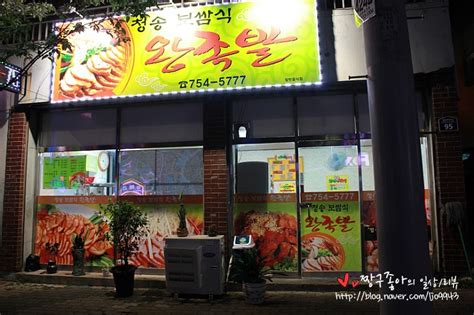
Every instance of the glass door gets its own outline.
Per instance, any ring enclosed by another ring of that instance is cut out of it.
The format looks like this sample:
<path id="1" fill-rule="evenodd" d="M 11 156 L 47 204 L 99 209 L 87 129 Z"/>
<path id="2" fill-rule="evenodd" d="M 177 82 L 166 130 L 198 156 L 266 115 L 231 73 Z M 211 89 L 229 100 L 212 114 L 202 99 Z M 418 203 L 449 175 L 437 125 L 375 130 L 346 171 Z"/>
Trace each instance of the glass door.
<path id="1" fill-rule="evenodd" d="M 300 181 L 301 205 L 300 209 L 301 257 L 301 270 L 303 275 L 309 276 L 318 273 L 350 271 L 348 272 L 361 272 L 362 268 L 361 247 L 361 238 L 359 196 L 360 179 L 359 164 L 366 163 L 364 156 L 358 154 L 357 145 L 331 145 L 300 147 L 298 151 L 299 155 L 301 172 Z"/>
<path id="2" fill-rule="evenodd" d="M 252 235 L 258 249 L 260 256 L 264 258 L 266 266 L 289 273 L 298 272 L 298 248 L 297 190 L 297 158 L 293 143 L 274 143 L 270 144 L 248 144 L 235 146 L 235 186 L 233 218 L 234 222 L 234 235 Z"/>

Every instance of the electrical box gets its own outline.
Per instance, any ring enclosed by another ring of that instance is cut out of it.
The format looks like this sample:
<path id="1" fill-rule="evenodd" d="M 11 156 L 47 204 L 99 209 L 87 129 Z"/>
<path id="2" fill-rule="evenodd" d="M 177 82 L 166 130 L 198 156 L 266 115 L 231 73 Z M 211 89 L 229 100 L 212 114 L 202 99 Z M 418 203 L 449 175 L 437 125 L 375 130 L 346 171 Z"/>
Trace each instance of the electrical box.
<path id="1" fill-rule="evenodd" d="M 218 295 L 224 294 L 225 281 L 224 254 L 225 250 L 224 239 L 223 235 L 212 237 L 201 235 L 196 236 L 182 237 L 169 237 L 165 239 L 165 269 L 167 290 L 172 293 L 183 294 Z"/>

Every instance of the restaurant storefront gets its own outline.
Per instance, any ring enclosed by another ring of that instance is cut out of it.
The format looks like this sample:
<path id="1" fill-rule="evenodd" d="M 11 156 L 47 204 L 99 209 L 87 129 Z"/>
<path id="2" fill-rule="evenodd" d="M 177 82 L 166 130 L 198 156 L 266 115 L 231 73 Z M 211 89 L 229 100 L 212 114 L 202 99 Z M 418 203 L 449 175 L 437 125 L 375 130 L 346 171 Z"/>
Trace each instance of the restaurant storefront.
<path id="1" fill-rule="evenodd" d="M 61 242 L 58 263 L 68 265 L 73 262 L 69 250 L 72 234 L 86 235 L 90 242 L 85 246 L 92 267 L 112 265 L 113 248 L 104 238 L 106 223 L 97 218 L 96 211 L 112 197 L 123 198 L 139 205 L 147 212 L 150 219 L 150 234 L 141 244 L 139 253 L 131 260 L 151 272 L 164 268 L 164 238 L 175 234 L 178 225 L 177 210 L 179 206 L 178 197 L 182 192 L 188 213 L 188 229 L 191 235 L 206 233 L 209 224 L 218 224 L 219 232 L 229 237 L 236 234 L 252 234 L 263 256 L 268 258 L 268 265 L 292 274 L 307 276 L 329 272 L 347 271 L 356 272 L 377 271 L 378 267 L 372 151 L 367 115 L 367 97 L 364 92 L 352 91 L 353 94 L 329 94 L 296 91 L 277 95 L 234 95 L 220 99 L 226 110 L 225 134 L 220 140 L 204 139 L 205 131 L 213 127 L 213 122 L 203 118 L 208 108 L 207 100 L 169 104 L 123 105 L 111 109 L 51 110 L 42 111 L 39 135 L 40 151 L 37 163 L 37 205 L 35 227 L 35 253 L 41 255 L 43 264 L 48 261 L 44 247 L 47 242 Z M 427 231 L 431 236 L 431 173 L 429 137 L 424 135 L 421 139 L 425 185 Z M 204 154 L 219 146 L 225 160 L 219 180 L 205 174 L 205 169 L 215 167 L 204 164 Z M 226 177 L 224 196 L 213 191 L 214 184 Z M 213 213 L 207 209 L 220 204 L 226 213 Z M 247 129 L 245 138 L 239 138 L 239 129 L 242 125 Z M 420 95 L 420 117 L 424 119 L 422 100 Z"/>
<path id="2" fill-rule="evenodd" d="M 106 22 L 97 33 L 89 29 L 71 39 L 72 49 L 64 50 L 54 66 L 50 102 L 28 107 L 30 128 L 35 142 L 34 175 L 29 175 L 27 181 L 34 181 L 34 212 L 25 220 L 26 238 L 24 251 L 40 255 L 42 264 L 47 262 L 46 243 L 60 243 L 57 263 L 66 267 L 72 264 L 71 245 L 73 234 L 86 237 L 86 257 L 90 266 L 98 269 L 113 265 L 113 248 L 105 237 L 109 226 L 96 213 L 100 206 L 117 197 L 135 203 L 147 213 L 150 221 L 148 234 L 131 260 L 144 272 L 159 273 L 164 267 L 164 238 L 175 234 L 178 226 L 177 210 L 181 193 L 187 212 L 187 227 L 190 235 L 205 234 L 211 224 L 229 241 L 235 234 L 251 234 L 268 265 L 294 276 L 320 276 L 343 272 L 364 273 L 378 271 L 373 163 L 366 81 L 325 83 L 320 59 L 316 6 L 313 0 L 299 0 L 289 9 L 265 18 L 266 1 L 166 9 L 152 12 L 147 19 L 131 19 L 125 26 L 130 41 L 118 41 L 110 36 Z M 431 88 L 419 79 L 416 90 L 425 195 L 426 227 L 430 242 L 430 252 L 435 270 L 440 270 L 439 236 L 432 127 Z"/>

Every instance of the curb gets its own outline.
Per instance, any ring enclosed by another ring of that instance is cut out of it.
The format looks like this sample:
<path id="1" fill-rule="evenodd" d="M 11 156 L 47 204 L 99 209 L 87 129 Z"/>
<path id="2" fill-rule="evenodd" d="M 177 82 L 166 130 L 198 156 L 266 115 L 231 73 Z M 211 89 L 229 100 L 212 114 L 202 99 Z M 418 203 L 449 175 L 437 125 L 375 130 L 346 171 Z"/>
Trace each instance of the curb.
<path id="1" fill-rule="evenodd" d="M 113 276 L 104 277 L 101 273 L 90 272 L 83 276 L 73 276 L 70 271 L 59 271 L 55 274 L 47 274 L 45 270 L 40 270 L 33 272 L 25 272 L 11 273 L 3 276 L 3 280 L 30 283 L 57 285 L 92 286 L 114 287 Z M 337 283 L 336 279 L 317 279 L 305 278 L 301 279 L 297 278 L 287 279 L 279 278 L 275 278 L 267 284 L 267 291 L 303 291 L 326 292 L 337 292 L 343 290 L 345 291 L 356 290 L 351 288 L 343 288 Z M 142 288 L 166 289 L 166 284 L 165 275 L 153 275 L 135 274 L 135 288 Z M 242 285 L 235 283 L 227 283 L 226 288 L 228 292 L 242 291 Z M 369 291 L 369 287 L 365 284 L 361 284 L 358 289 L 363 288 Z"/>

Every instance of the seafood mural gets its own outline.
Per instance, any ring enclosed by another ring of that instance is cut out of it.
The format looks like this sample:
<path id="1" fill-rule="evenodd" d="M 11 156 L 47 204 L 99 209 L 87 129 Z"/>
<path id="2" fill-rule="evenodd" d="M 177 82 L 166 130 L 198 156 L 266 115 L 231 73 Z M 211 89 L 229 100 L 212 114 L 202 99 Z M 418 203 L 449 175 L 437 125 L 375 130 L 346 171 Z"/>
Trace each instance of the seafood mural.
<path id="1" fill-rule="evenodd" d="M 77 235 L 82 237 L 85 241 L 84 247 L 85 251 L 85 258 L 89 261 L 91 266 L 113 266 L 113 245 L 104 237 L 109 230 L 108 224 L 100 217 L 95 214 L 93 209 L 87 214 L 88 210 L 81 213 L 68 213 L 67 211 L 71 209 L 70 205 L 62 205 L 44 204 L 39 206 L 37 214 L 35 245 L 35 254 L 40 256 L 40 263 L 47 263 L 49 258 L 48 253 L 45 247 L 47 243 L 59 243 L 58 255 L 54 258 L 58 264 L 68 265 L 73 263 L 72 252 L 72 246 L 73 238 Z M 82 206 L 82 210 L 87 209 Z"/>
<path id="2" fill-rule="evenodd" d="M 293 202 L 285 202 L 285 198 L 278 199 L 272 198 L 273 194 L 267 195 L 255 195 L 255 198 L 246 199 L 246 196 L 242 195 L 236 197 L 236 211 L 234 221 L 234 230 L 237 235 L 252 235 L 258 249 L 260 256 L 264 258 L 266 266 L 284 271 L 293 272 L 297 271 L 297 255 L 298 251 L 297 242 L 297 233 L 296 204 Z M 287 194 L 292 201 L 294 194 Z M 255 202 L 256 199 L 261 202 Z"/>
<path id="3" fill-rule="evenodd" d="M 96 267 L 108 267 L 113 266 L 113 246 L 111 241 L 107 240 L 106 234 L 109 230 L 107 219 L 96 214 L 102 204 L 108 203 L 108 197 L 103 196 L 97 197 L 43 197 L 38 197 L 38 209 L 36 219 L 35 254 L 40 256 L 40 262 L 46 264 L 50 258 L 46 249 L 46 243 L 59 243 L 59 249 L 55 259 L 58 264 L 69 265 L 73 264 L 72 253 L 72 243 L 75 235 L 79 235 L 85 239 L 85 251 L 86 265 Z M 138 267 L 151 268 L 164 268 L 164 239 L 169 236 L 175 235 L 179 222 L 177 215 L 178 203 L 178 196 L 131 196 L 124 198 L 137 204 L 146 212 L 149 219 L 149 234 L 141 240 L 138 251 L 129 258 L 130 263 Z M 204 226 L 202 196 L 185 196 L 184 200 L 187 213 L 187 227 L 190 235 L 200 235 Z M 52 203 L 56 200 L 61 203 Z"/>
<path id="4" fill-rule="evenodd" d="M 140 242 L 138 252 L 129 259 L 131 264 L 148 268 L 165 268 L 164 257 L 165 238 L 169 236 L 175 236 L 179 224 L 179 220 L 177 216 L 177 212 L 179 205 L 175 204 L 164 205 L 144 204 L 139 206 L 148 213 L 149 225 L 149 235 Z M 204 223 L 202 202 L 201 204 L 186 204 L 187 218 L 187 228 L 190 235 L 199 235 L 203 232 Z"/>

